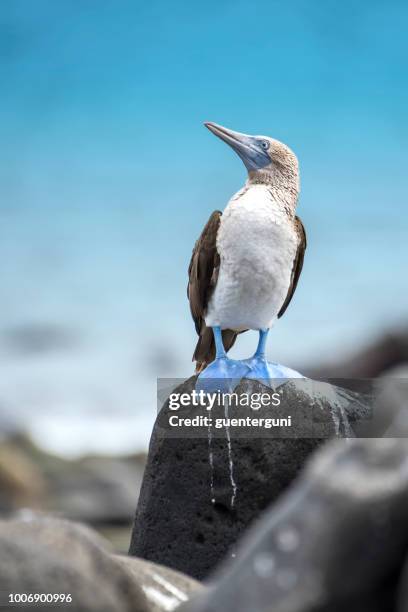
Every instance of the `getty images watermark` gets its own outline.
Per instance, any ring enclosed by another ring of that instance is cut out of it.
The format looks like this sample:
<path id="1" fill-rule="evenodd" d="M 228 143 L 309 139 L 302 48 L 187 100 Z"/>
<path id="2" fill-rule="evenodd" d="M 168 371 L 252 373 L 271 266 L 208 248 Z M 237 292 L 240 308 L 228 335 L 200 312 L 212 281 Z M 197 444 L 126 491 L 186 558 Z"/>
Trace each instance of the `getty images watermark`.
<path id="1" fill-rule="evenodd" d="M 233 392 L 229 393 L 225 393 L 218 391 L 210 393 L 203 390 L 198 390 L 194 389 L 189 392 L 174 392 L 169 395 L 169 410 L 177 410 L 182 407 L 195 406 L 200 406 L 210 412 L 216 405 L 225 405 L 227 402 L 230 407 L 246 407 L 256 411 L 264 407 L 279 406 L 281 403 L 281 396 L 278 392 L 268 393 L 239 393 Z"/>
<path id="2" fill-rule="evenodd" d="M 396 390 L 397 381 L 388 381 L 386 390 L 383 382 L 371 379 L 333 379 L 325 381 L 316 381 L 308 379 L 299 379 L 276 380 L 269 386 L 257 381 L 242 380 L 230 385 L 231 390 L 216 391 L 212 389 L 222 389 L 221 381 L 212 381 L 212 387 L 197 386 L 196 378 L 188 379 L 158 379 L 157 409 L 158 413 L 155 427 L 164 437 L 205 438 L 221 437 L 252 438 L 295 438 L 372 437 L 384 435 L 380 429 L 383 415 L 390 401 L 383 401 L 383 391 Z"/>
<path id="3" fill-rule="evenodd" d="M 281 397 L 279 393 L 242 393 L 238 394 L 234 392 L 228 393 L 217 392 L 211 393 L 194 389 L 189 392 L 174 392 L 170 394 L 168 402 L 169 410 L 174 411 L 189 407 L 201 408 L 207 412 L 212 413 L 216 407 L 223 406 L 226 413 L 222 416 L 214 417 L 207 414 L 199 414 L 192 416 L 169 415 L 168 422 L 171 427 L 194 427 L 215 427 L 215 429 L 228 428 L 247 428 L 252 427 L 270 429 L 274 427 L 291 427 L 291 415 L 285 418 L 257 417 L 246 416 L 236 417 L 230 416 L 229 409 L 240 408 L 246 408 L 256 412 L 262 409 L 280 406 L 281 402 Z"/>
<path id="4" fill-rule="evenodd" d="M 279 430 L 289 432 L 293 425 L 292 418 L 292 410 L 287 403 L 282 404 L 282 394 L 280 389 L 267 388 L 255 390 L 250 385 L 246 387 L 241 385 L 230 391 L 211 390 L 197 389 L 195 384 L 174 384 L 178 381 L 168 379 L 158 379 L 158 418 L 155 426 L 165 431 L 166 437 L 176 437 L 197 438 L 210 436 L 223 437 L 226 430 L 230 430 L 230 435 L 236 437 L 263 437 L 269 433 L 273 438 L 272 430 Z M 275 434 L 279 437 L 286 434 Z"/>

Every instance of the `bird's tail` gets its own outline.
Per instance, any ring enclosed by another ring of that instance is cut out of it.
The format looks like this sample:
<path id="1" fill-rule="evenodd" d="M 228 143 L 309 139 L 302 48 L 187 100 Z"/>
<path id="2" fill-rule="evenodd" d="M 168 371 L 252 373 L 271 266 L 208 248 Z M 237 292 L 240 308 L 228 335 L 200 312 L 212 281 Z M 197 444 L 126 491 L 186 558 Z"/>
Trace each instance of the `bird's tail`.
<path id="1" fill-rule="evenodd" d="M 215 359 L 215 343 L 212 328 L 208 327 L 204 324 L 201 329 L 199 337 L 193 356 L 192 360 L 196 362 L 196 373 L 199 373 L 205 369 L 205 367 Z M 226 351 L 228 351 L 233 345 L 237 336 L 237 332 L 227 329 L 222 331 L 223 344 Z"/>

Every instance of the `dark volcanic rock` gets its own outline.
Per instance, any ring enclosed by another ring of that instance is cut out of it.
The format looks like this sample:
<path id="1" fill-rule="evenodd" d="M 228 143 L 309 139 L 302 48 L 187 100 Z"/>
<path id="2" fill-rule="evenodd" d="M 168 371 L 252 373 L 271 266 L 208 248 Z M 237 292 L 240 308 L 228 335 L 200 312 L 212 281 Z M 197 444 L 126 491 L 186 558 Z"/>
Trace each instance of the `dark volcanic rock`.
<path id="1" fill-rule="evenodd" d="M 332 442 L 309 463 L 302 476 L 240 543 L 235 560 L 225 563 L 220 573 L 221 578 L 207 594 L 184 608 L 190 612 L 246 612 L 253 609 L 259 612 L 281 611 L 302 612 L 355 612 L 359 611 L 388 612 L 394 610 L 399 576 L 408 545 L 408 440 L 367 439 Z M 401 594 L 401 610 L 408 609 L 402 605 L 403 599 Z"/>
<path id="2" fill-rule="evenodd" d="M 364 429 L 365 433 L 365 437 L 408 437 L 408 363 L 391 370 L 377 381 L 377 386 L 376 401 L 374 407 L 373 419 L 369 421 Z"/>
<path id="3" fill-rule="evenodd" d="M 407 557 L 404 564 L 401 574 L 398 591 L 397 600 L 397 604 L 396 608 L 397 612 L 408 612 L 408 557 Z"/>
<path id="4" fill-rule="evenodd" d="M 309 455 L 326 438 L 338 435 L 352 435 L 343 407 L 330 404 L 335 388 L 325 387 L 326 397 L 314 397 L 288 383 L 279 389 L 282 398 L 281 405 L 273 410 L 273 417 L 292 415 L 295 427 L 270 430 L 253 428 L 237 429 L 197 428 L 186 433 L 168 426 L 169 415 L 173 414 L 167 401 L 157 418 L 150 445 L 149 454 L 135 519 L 130 548 L 130 554 L 169 566 L 199 579 L 205 577 L 226 554 L 234 556 L 234 545 L 242 533 L 260 513 L 272 503 L 293 480 Z M 273 393 L 257 381 L 242 381 L 236 393 Z M 356 418 L 361 417 L 364 408 L 360 402 L 346 406 L 350 416 Z M 195 388 L 195 377 L 184 383 L 176 392 L 188 392 Z M 179 417 L 191 416 L 191 408 L 182 408 L 176 412 Z M 218 413 L 213 411 L 213 416 L 224 416 L 224 407 L 219 407 Z M 260 409 L 254 416 L 265 416 Z M 248 407 L 241 413 L 248 416 Z M 308 386 L 313 385 L 313 381 L 307 381 Z"/>
<path id="5" fill-rule="evenodd" d="M 301 371 L 307 373 L 308 376 L 319 379 L 338 378 L 351 379 L 374 378 L 386 373 L 391 369 L 408 362 L 408 329 L 403 327 L 399 329 L 391 330 L 379 337 L 372 343 L 357 352 L 353 355 L 348 355 L 344 359 L 330 363 L 319 364 L 311 367 L 304 367 Z"/>

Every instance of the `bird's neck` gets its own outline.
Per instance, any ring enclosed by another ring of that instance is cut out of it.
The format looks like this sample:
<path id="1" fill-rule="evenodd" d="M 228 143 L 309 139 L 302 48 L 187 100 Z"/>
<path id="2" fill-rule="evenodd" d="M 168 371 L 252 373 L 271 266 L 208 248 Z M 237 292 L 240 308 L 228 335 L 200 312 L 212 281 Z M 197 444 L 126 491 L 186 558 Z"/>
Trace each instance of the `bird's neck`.
<path id="1" fill-rule="evenodd" d="M 299 184 L 299 174 L 292 172 L 284 171 L 278 168 L 271 170 L 257 170 L 249 173 L 248 179 L 246 185 L 249 188 L 256 185 L 264 185 L 268 191 L 273 202 L 284 210 L 288 216 L 293 218 L 295 214 L 298 197 L 300 189 Z"/>

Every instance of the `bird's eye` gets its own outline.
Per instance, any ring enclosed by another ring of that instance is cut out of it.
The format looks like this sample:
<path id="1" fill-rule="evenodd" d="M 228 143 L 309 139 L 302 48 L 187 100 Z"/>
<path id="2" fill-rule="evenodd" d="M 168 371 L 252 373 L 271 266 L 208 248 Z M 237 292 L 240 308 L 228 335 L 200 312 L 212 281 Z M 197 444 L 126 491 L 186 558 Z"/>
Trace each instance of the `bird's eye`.
<path id="1" fill-rule="evenodd" d="M 268 141 L 264 140 L 260 142 L 262 149 L 266 150 L 264 151 L 268 150 L 269 146 L 269 145 Z"/>

